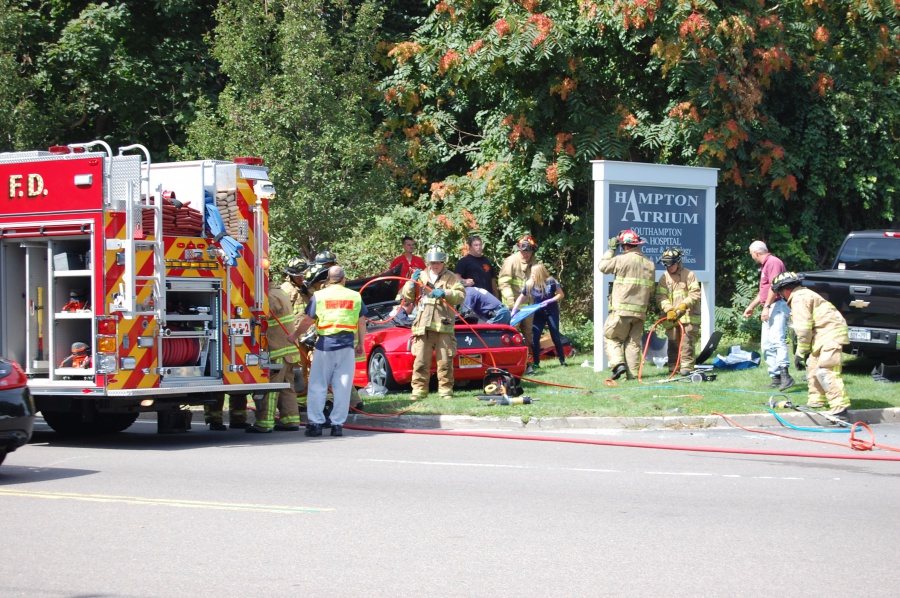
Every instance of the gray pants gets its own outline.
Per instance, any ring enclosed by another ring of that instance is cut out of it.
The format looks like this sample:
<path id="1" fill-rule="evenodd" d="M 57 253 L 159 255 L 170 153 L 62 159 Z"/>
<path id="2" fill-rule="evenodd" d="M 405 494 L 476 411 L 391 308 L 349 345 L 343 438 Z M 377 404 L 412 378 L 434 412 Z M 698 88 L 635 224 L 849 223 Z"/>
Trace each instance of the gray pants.
<path id="1" fill-rule="evenodd" d="M 355 370 L 355 352 L 354 348 L 350 347 L 333 351 L 327 351 L 315 350 L 310 371 L 307 401 L 307 414 L 309 423 L 325 424 L 324 409 L 328 387 L 331 386 L 334 398 L 334 405 L 330 417 L 332 424 L 337 425 L 344 425 L 349 411 L 350 397 Z"/>

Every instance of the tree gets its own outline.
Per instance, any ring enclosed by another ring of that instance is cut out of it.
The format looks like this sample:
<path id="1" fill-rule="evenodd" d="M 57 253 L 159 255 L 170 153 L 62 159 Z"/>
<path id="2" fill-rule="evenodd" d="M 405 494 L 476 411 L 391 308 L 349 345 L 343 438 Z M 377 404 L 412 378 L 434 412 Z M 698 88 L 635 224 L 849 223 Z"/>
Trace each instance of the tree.
<path id="1" fill-rule="evenodd" d="M 278 187 L 278 198 L 271 209 L 275 259 L 300 251 L 309 255 L 342 239 L 363 234 L 360 228 L 391 195 L 390 172 L 378 158 L 374 119 L 371 110 L 376 74 L 374 61 L 381 14 L 378 2 L 339 0 L 260 2 L 253 0 L 223 0 L 218 7 L 213 51 L 228 82 L 216 105 L 206 105 L 190 128 L 188 145 L 178 149 L 179 155 L 226 156 L 253 154 L 264 158 Z"/>
<path id="2" fill-rule="evenodd" d="M 717 197 L 720 270 L 743 259 L 752 236 L 787 245 L 780 253 L 797 270 L 823 260 L 848 227 L 881 226 L 896 217 L 892 196 L 900 182 L 897 137 L 900 126 L 900 44 L 898 8 L 894 0 L 714 3 L 705 1 L 617 0 L 613 2 L 554 0 L 441 0 L 411 38 L 389 50 L 396 68 L 381 84 L 386 109 L 385 132 L 403 150 L 406 193 L 430 214 L 434 233 L 452 243 L 474 226 L 506 247 L 522 231 L 531 230 L 544 245 L 556 248 L 541 258 L 576 271 L 569 288 L 584 290 L 592 263 L 583 250 L 591 236 L 590 159 L 617 159 L 721 168 Z M 718 294 L 729 296 L 735 281 L 726 274 Z"/>

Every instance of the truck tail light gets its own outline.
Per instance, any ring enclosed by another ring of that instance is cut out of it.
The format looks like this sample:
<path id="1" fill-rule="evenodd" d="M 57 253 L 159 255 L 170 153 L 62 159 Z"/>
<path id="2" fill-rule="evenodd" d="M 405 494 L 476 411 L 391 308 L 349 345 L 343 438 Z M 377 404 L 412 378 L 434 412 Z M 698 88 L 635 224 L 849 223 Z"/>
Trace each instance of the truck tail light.
<path id="1" fill-rule="evenodd" d="M 97 373 L 108 374 L 113 374 L 119 371 L 117 326 L 118 320 L 116 316 L 104 316 L 97 318 L 97 329 L 96 350 L 97 356 L 96 367 Z"/>

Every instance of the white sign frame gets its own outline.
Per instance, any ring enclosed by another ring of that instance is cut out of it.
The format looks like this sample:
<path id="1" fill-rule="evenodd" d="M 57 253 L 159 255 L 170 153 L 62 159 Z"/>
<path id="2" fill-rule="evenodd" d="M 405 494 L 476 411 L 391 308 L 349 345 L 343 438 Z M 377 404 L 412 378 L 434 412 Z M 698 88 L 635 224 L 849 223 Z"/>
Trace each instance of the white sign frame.
<path id="1" fill-rule="evenodd" d="M 703 217 L 705 226 L 704 269 L 691 268 L 701 285 L 701 346 L 705 344 L 714 330 L 715 324 L 715 214 L 718 168 L 709 168 L 599 160 L 592 162 L 592 177 L 594 184 L 594 370 L 598 372 L 608 368 L 604 347 L 603 324 L 608 316 L 609 284 L 614 277 L 600 272 L 598 268 L 600 259 L 607 250 L 608 230 L 619 231 L 641 225 L 636 222 L 610 223 L 610 184 L 655 187 L 704 191 L 706 199 Z M 663 268 L 657 263 L 656 280 L 661 276 Z M 648 319 L 655 321 L 656 314 L 649 314 Z"/>

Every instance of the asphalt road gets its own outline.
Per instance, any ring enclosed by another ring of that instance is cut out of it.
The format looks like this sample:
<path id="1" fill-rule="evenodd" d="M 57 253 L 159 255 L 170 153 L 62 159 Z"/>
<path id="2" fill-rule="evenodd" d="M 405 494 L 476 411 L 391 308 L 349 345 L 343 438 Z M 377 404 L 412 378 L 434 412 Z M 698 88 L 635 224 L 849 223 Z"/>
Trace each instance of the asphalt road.
<path id="1" fill-rule="evenodd" d="M 843 596 L 848 595 L 897 596 L 900 585 L 900 463 L 722 454 L 530 441 L 346 431 L 343 438 L 306 439 L 299 432 L 251 436 L 238 431 L 210 432 L 196 424 L 189 434 L 157 436 L 154 421 L 139 420 L 130 431 L 112 437 L 65 440 L 40 423 L 31 444 L 10 455 L 0 470 L 0 523 L 3 545 L 0 561 L 0 596 L 56 597 L 285 596 Z M 543 435 L 658 444 L 844 453 L 850 450 L 727 430 L 613 432 Z M 876 427 L 879 442 L 900 446 L 899 426 Z M 847 435 L 805 435 L 843 441 Z"/>

